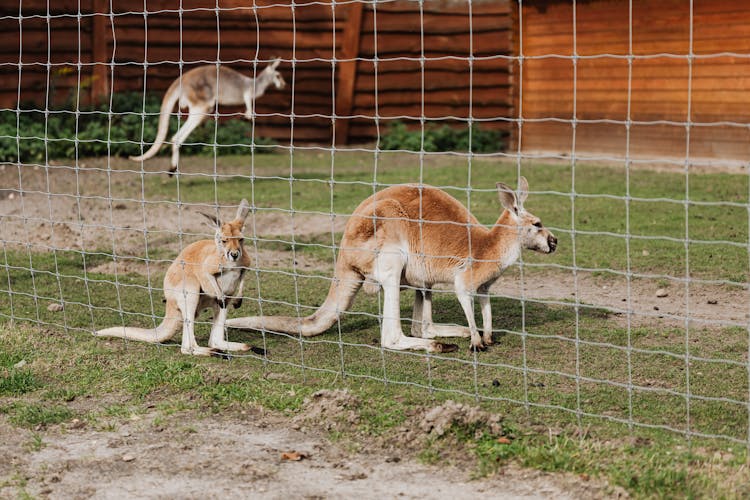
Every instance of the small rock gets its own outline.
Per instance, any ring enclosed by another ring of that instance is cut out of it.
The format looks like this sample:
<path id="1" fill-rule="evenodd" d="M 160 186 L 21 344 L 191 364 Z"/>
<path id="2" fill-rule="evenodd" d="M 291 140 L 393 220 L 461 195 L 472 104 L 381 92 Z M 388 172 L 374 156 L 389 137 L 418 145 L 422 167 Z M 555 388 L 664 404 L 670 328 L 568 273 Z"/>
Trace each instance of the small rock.
<path id="1" fill-rule="evenodd" d="M 644 249 L 642 252 L 643 257 L 644 256 L 648 256 L 650 254 L 648 250 Z"/>
<path id="2" fill-rule="evenodd" d="M 119 210 L 123 210 L 127 208 L 127 206 L 123 203 L 118 203 L 113 206 L 114 209 Z"/>
<path id="3" fill-rule="evenodd" d="M 661 288 L 656 291 L 656 297 L 661 298 L 667 297 L 668 295 L 667 289 Z"/>
<path id="4" fill-rule="evenodd" d="M 305 458 L 308 458 L 307 454 L 301 452 L 292 451 L 288 452 L 281 453 L 281 459 L 288 461 L 299 461 Z"/>
<path id="5" fill-rule="evenodd" d="M 492 384 L 493 387 L 499 387 L 500 385 L 500 383 L 498 379 L 493 379 Z"/>
<path id="6" fill-rule="evenodd" d="M 54 312 L 58 312 L 63 310 L 64 308 L 63 304 L 57 303 L 50 303 L 47 308 L 48 311 Z"/>
<path id="7" fill-rule="evenodd" d="M 13 368 L 18 369 L 22 368 L 23 367 L 27 364 L 27 361 L 24 359 L 18 362 L 13 365 Z"/>
<path id="8" fill-rule="evenodd" d="M 660 310 L 658 306 L 653 306 L 653 309 L 656 311 Z"/>
<path id="9" fill-rule="evenodd" d="M 137 458 L 132 454 L 126 454 L 122 456 L 122 460 L 125 462 L 131 462 L 135 460 Z"/>
<path id="10" fill-rule="evenodd" d="M 10 200 L 13 200 L 15 197 L 15 193 L 11 193 L 8 195 L 8 199 Z"/>
<path id="11" fill-rule="evenodd" d="M 719 303 L 718 302 L 716 299 L 711 299 L 706 302 L 711 305 L 715 305 Z"/>
<path id="12" fill-rule="evenodd" d="M 80 429 L 84 427 L 85 427 L 86 423 L 78 418 L 73 418 L 75 419 L 72 419 L 68 426 L 71 429 Z"/>

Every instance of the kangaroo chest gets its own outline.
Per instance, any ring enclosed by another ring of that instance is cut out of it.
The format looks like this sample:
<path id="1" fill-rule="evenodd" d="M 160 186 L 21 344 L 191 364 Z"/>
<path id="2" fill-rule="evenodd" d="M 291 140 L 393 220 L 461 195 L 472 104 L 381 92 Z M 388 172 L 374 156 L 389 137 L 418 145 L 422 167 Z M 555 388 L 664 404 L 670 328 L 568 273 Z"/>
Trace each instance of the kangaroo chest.
<path id="1" fill-rule="evenodd" d="M 240 268 L 222 268 L 220 272 L 216 277 L 216 279 L 220 289 L 226 294 L 231 294 L 237 290 L 244 274 L 244 269 Z"/>

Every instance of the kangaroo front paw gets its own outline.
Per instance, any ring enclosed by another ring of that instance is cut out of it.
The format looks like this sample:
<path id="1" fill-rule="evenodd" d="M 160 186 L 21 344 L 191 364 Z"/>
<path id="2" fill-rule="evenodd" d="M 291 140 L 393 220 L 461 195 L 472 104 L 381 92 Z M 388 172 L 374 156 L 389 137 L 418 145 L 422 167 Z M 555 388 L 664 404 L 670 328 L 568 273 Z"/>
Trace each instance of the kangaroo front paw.
<path id="1" fill-rule="evenodd" d="M 476 344 L 472 343 L 469 348 L 470 353 L 471 352 L 481 352 L 486 351 L 487 347 L 485 346 L 483 342 L 480 342 Z"/>

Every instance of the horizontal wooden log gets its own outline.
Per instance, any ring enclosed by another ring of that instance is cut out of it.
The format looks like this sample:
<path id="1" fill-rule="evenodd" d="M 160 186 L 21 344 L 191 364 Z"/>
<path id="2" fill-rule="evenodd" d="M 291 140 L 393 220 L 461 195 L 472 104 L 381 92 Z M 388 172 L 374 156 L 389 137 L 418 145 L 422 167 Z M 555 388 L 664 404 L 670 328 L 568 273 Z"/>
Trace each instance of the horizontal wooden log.
<path id="1" fill-rule="evenodd" d="M 165 29 L 149 27 L 147 32 L 144 27 L 134 28 L 115 25 L 115 37 L 119 44 L 135 43 L 143 45 L 147 39 L 149 48 L 163 46 L 174 47 L 177 43 L 183 46 L 207 46 L 216 47 L 220 39 L 222 47 L 255 47 L 258 43 L 262 43 L 264 47 L 270 46 L 283 49 L 291 49 L 297 47 L 303 47 L 309 50 L 328 50 L 332 55 L 333 45 L 333 37 L 331 33 L 320 33 L 298 32 L 294 34 L 283 31 L 261 30 L 260 38 L 256 40 L 256 32 L 252 30 L 239 36 L 231 37 L 217 31 L 215 27 L 180 32 L 176 29 Z"/>
<path id="2" fill-rule="evenodd" d="M 387 11 L 382 11 L 378 8 L 377 18 L 372 11 L 367 11 L 363 19 L 362 32 L 368 34 L 373 34 L 377 27 L 377 33 L 382 36 L 393 33 L 410 32 L 421 32 L 432 35 L 447 35 L 454 34 L 494 32 L 502 30 L 509 30 L 511 26 L 510 18 L 505 14 L 483 14 L 475 13 L 470 17 L 468 12 L 457 14 L 449 14 L 437 15 L 429 14 L 420 19 L 419 12 L 410 13 Z"/>
<path id="3" fill-rule="evenodd" d="M 457 106 L 453 106 L 441 104 L 432 104 L 424 108 L 424 116 L 427 118 L 448 118 L 452 117 L 463 118 L 468 118 L 469 109 L 466 105 Z M 383 118 L 399 118 L 404 116 L 416 119 L 422 116 L 422 105 L 389 105 L 387 106 L 379 106 L 378 111 L 378 117 Z M 511 109 L 510 106 L 494 106 L 492 107 L 477 107 L 473 109 L 473 116 L 477 118 L 489 118 L 508 117 Z M 360 110 L 355 108 L 354 113 L 363 115 L 375 119 L 374 110 L 360 112 Z"/>
<path id="4" fill-rule="evenodd" d="M 377 71 L 379 75 L 387 74 L 392 72 L 401 73 L 419 73 L 421 70 L 421 65 L 419 60 L 411 60 L 380 58 L 377 65 Z M 424 58 L 424 66 L 426 71 L 434 70 L 439 71 L 453 71 L 457 72 L 468 71 L 469 67 L 469 59 L 460 59 Z M 489 59 L 475 59 L 473 62 L 473 67 L 475 71 L 481 71 L 490 72 L 494 71 L 509 72 L 510 68 L 510 63 L 509 59 L 503 58 L 491 58 Z M 358 61 L 357 67 L 358 75 L 371 74 L 375 74 L 375 64 L 371 61 Z"/>
<path id="5" fill-rule="evenodd" d="M 421 55 L 423 48 L 425 55 L 438 55 L 443 56 L 447 55 L 468 57 L 472 48 L 474 55 L 496 55 L 509 54 L 511 49 L 509 33 L 501 31 L 491 33 L 476 34 L 472 37 L 468 34 L 447 36 L 441 35 L 427 35 L 423 37 L 418 33 L 404 33 L 388 36 L 377 36 L 377 56 L 387 55 L 391 57 L 398 56 L 414 57 Z M 374 35 L 364 33 L 362 37 L 360 54 L 364 57 L 373 57 L 375 53 Z"/>
<path id="6" fill-rule="evenodd" d="M 750 154 L 750 135 L 747 130 L 727 127 L 696 128 L 691 129 L 690 153 L 692 158 L 740 158 Z M 634 156 L 645 155 L 652 157 L 664 156 L 671 157 L 685 157 L 687 142 L 684 128 L 680 127 L 657 125 L 631 127 L 630 139 L 630 154 Z M 546 151 L 556 153 L 569 152 L 572 144 L 572 129 L 564 124 L 542 123 L 526 123 L 523 127 L 523 137 L 522 142 L 524 151 Z M 627 144 L 624 127 L 598 125 L 585 127 L 581 126 L 576 132 L 576 150 L 580 152 L 600 152 L 624 156 Z"/>
<path id="7" fill-rule="evenodd" d="M 21 6 L 21 14 L 25 16 L 32 15 L 46 15 L 49 8 L 50 14 L 60 15 L 61 14 L 77 14 L 79 11 L 79 0 L 55 0 L 53 3 L 46 0 L 24 0 Z M 17 16 L 19 13 L 19 4 L 13 4 L 7 1 L 0 9 L 0 15 L 12 15 Z M 91 10 L 91 0 L 80 0 L 80 8 L 81 12 L 86 12 Z"/>
<path id="8" fill-rule="evenodd" d="M 403 2 L 395 2 L 379 3 L 375 5 L 375 9 L 379 12 L 392 12 L 404 14 L 409 13 L 417 13 L 422 12 L 437 16 L 451 16 L 467 12 L 469 8 L 467 3 L 458 3 L 439 1 L 425 2 L 420 5 L 417 2 L 405 1 Z M 510 2 L 507 0 L 498 0 L 500 1 L 476 3 L 472 5 L 472 10 L 475 15 L 485 14 L 490 15 L 506 15 L 510 13 Z"/>
<path id="9" fill-rule="evenodd" d="M 270 20 L 259 19 L 257 23 L 254 18 L 227 17 L 221 14 L 218 28 L 222 33 L 237 32 L 242 32 L 243 36 L 251 32 L 255 32 L 258 27 L 263 30 L 275 30 L 289 32 L 296 31 L 301 32 L 332 33 L 334 25 L 333 19 L 308 21 L 300 20 L 293 22 L 289 20 Z M 176 14 L 149 14 L 145 20 L 141 15 L 124 16 L 116 18 L 116 25 L 127 28 L 142 28 L 148 25 L 148 29 L 181 30 L 186 34 L 196 29 L 217 29 L 217 23 L 214 15 L 200 16 L 185 16 L 181 18 Z M 336 30 L 339 34 L 346 23 L 346 19 L 336 18 Z"/>
<path id="10" fill-rule="evenodd" d="M 234 17 L 248 19 L 254 19 L 292 22 L 293 19 L 300 22 L 313 21 L 324 21 L 332 18 L 332 10 L 330 5 L 323 5 L 315 2 L 303 3 L 295 3 L 293 8 L 291 2 L 276 2 L 270 3 L 245 1 L 234 5 L 221 1 L 218 8 L 219 15 L 223 17 Z M 216 2 L 197 0 L 149 0 L 146 11 L 149 16 L 163 13 L 168 14 L 176 14 L 181 11 L 183 17 L 192 16 L 216 16 Z M 114 0 L 112 11 L 119 14 L 128 13 L 142 16 L 144 11 L 143 4 L 135 4 L 129 0 Z M 341 8 L 339 15 L 343 16 L 345 9 Z"/>
<path id="11" fill-rule="evenodd" d="M 115 63 L 130 63 L 141 64 L 145 62 L 151 65 L 165 64 L 172 65 L 182 60 L 185 64 L 204 64 L 216 61 L 225 61 L 251 59 L 255 53 L 255 47 L 223 48 L 217 52 L 216 47 L 192 46 L 184 46 L 180 55 L 179 47 L 155 46 L 148 47 L 146 59 L 143 45 L 132 45 L 118 44 L 115 56 Z M 297 47 L 296 56 L 303 61 L 316 58 L 331 59 L 331 51 L 315 50 L 308 50 Z M 261 58 L 266 59 L 274 55 L 286 60 L 291 59 L 291 52 L 285 49 L 264 46 Z M 265 51 L 269 55 L 264 55 Z"/>
<path id="12" fill-rule="evenodd" d="M 510 104 L 507 92 L 499 92 L 495 89 L 476 89 L 470 94 L 467 88 L 459 90 L 434 90 L 423 94 L 418 91 L 397 91 L 379 92 L 376 97 L 375 93 L 356 92 L 354 100 L 354 109 L 369 109 L 374 107 L 376 102 L 379 106 L 400 105 L 417 105 L 424 102 L 425 106 L 430 106 L 444 104 L 454 106 L 467 106 L 471 103 L 475 106 L 485 106 L 502 105 L 506 106 Z"/>
<path id="13" fill-rule="evenodd" d="M 424 75 L 424 86 L 420 73 L 386 73 L 377 75 L 377 87 L 375 75 L 371 73 L 358 73 L 357 92 L 367 92 L 374 93 L 376 89 L 379 93 L 391 90 L 407 91 L 420 90 L 424 88 L 425 92 L 448 89 L 463 89 L 467 91 L 471 87 L 476 89 L 483 88 L 495 88 L 506 87 L 510 85 L 510 77 L 508 73 L 502 72 L 474 72 L 472 79 L 467 73 L 448 71 L 426 71 Z"/>

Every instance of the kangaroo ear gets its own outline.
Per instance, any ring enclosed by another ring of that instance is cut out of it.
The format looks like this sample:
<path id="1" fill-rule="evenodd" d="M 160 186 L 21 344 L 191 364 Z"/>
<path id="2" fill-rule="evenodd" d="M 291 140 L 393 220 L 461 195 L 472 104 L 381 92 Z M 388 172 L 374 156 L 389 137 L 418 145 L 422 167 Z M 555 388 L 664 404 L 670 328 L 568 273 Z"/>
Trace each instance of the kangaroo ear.
<path id="1" fill-rule="evenodd" d="M 517 215 L 518 213 L 518 208 L 516 196 L 514 190 L 509 186 L 499 181 L 496 185 L 500 202 L 505 209 L 511 211 Z"/>
<path id="2" fill-rule="evenodd" d="M 217 228 L 221 227 L 221 222 L 217 217 L 202 212 L 198 212 L 202 215 L 211 221 L 211 225 L 213 228 Z"/>
<path id="3" fill-rule="evenodd" d="M 518 202 L 521 207 L 524 203 L 528 196 L 528 183 L 527 179 L 523 176 L 519 177 L 518 190 Z"/>
<path id="4" fill-rule="evenodd" d="M 281 61 L 281 59 L 280 58 L 276 58 L 269 64 L 268 68 L 270 68 L 270 70 L 275 70 L 279 65 Z"/>
<path id="5" fill-rule="evenodd" d="M 250 209 L 249 202 L 245 199 L 242 199 L 240 204 L 238 207 L 235 219 L 243 221 L 243 225 L 249 213 Z"/>

